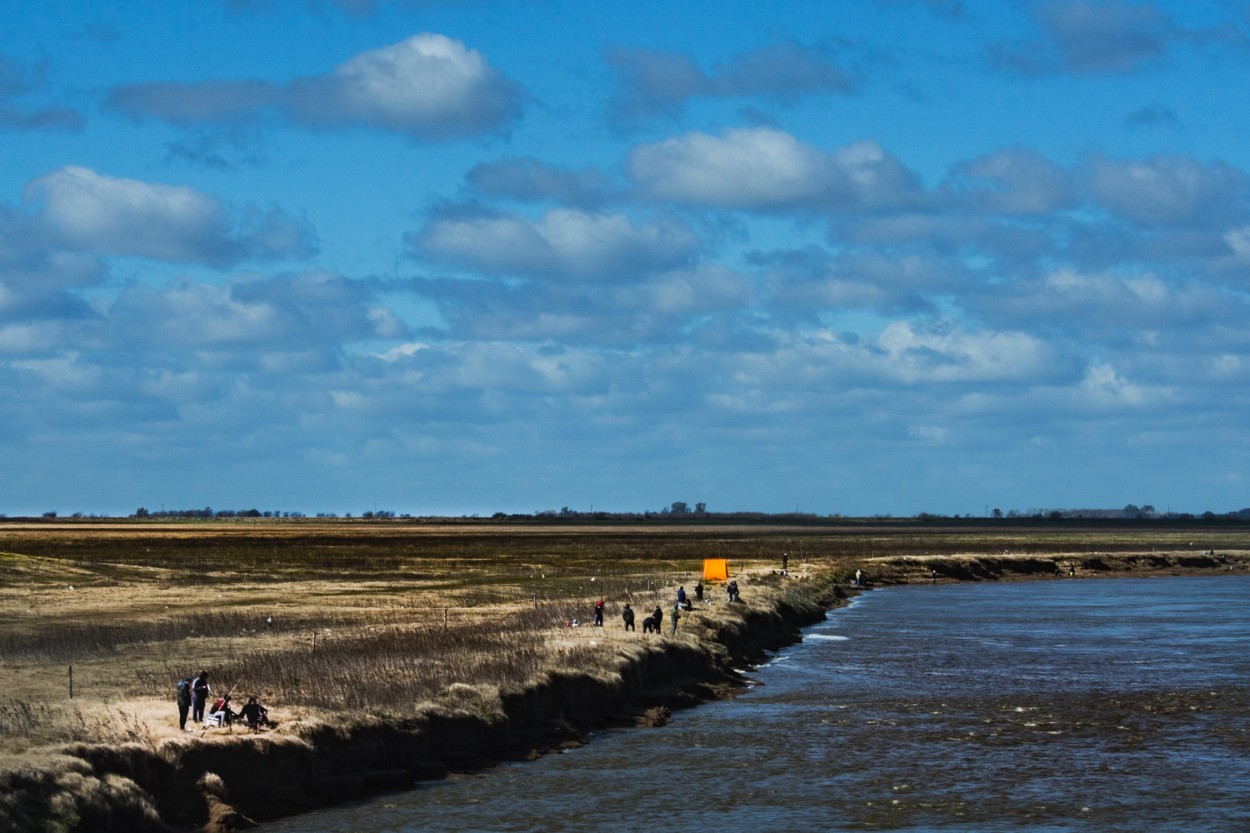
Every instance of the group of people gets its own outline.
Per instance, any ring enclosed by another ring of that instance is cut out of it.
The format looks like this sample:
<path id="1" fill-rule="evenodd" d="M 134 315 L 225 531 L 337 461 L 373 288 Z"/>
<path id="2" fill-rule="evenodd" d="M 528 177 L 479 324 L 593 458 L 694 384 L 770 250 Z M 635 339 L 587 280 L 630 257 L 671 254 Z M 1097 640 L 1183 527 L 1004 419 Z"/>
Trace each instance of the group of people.
<path id="1" fill-rule="evenodd" d="M 254 696 L 249 697 L 247 703 L 236 712 L 231 704 L 232 696 L 226 693 L 212 701 L 212 706 L 208 706 L 212 691 L 207 671 L 202 671 L 195 677 L 184 677 L 177 682 L 175 698 L 179 713 L 179 726 L 182 731 L 188 730 L 186 726 L 189 715 L 194 724 L 211 723 L 218 725 L 230 725 L 240 719 L 254 730 L 270 728 L 274 725 L 268 716 L 268 709 Z"/>
<path id="2" fill-rule="evenodd" d="M 681 614 L 693 610 L 693 604 L 684 587 L 684 585 L 677 588 L 675 602 L 670 614 L 670 633 L 676 633 Z M 660 633 L 665 615 L 662 607 L 657 605 L 653 612 L 642 619 L 643 633 Z M 623 607 L 621 613 L 625 631 L 636 631 L 636 614 L 630 604 L 626 603 Z M 605 603 L 605 599 L 601 598 L 594 605 L 594 625 L 603 626 Z M 694 587 L 694 599 L 700 601 L 704 599 L 704 587 L 700 580 Z M 737 581 L 730 584 L 730 601 L 737 600 Z"/>

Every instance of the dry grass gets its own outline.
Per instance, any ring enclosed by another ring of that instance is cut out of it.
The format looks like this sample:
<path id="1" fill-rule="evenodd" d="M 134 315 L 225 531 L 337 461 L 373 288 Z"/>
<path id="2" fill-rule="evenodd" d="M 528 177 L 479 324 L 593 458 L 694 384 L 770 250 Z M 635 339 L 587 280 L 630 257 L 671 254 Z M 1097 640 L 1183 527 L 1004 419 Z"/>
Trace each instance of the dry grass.
<path id="1" fill-rule="evenodd" d="M 177 733 L 172 685 L 181 676 L 208 669 L 216 692 L 261 695 L 280 719 L 313 717 L 326 712 L 408 713 L 424 702 L 470 702 L 557 670 L 609 668 L 614 657 L 647 637 L 622 631 L 618 610 L 628 600 L 641 617 L 659 604 L 667 614 L 677 584 L 692 588 L 704 557 L 729 557 L 749 604 L 801 585 L 768 579 L 788 551 L 791 571 L 831 570 L 848 577 L 859 564 L 871 571 L 927 572 L 928 566 L 901 557 L 959 553 L 1145 551 L 1157 548 L 1247 549 L 1246 530 L 1019 530 L 990 531 L 881 526 L 815 527 L 717 526 L 564 527 L 304 521 L 0 524 L 0 745 L 0 752 L 71 740 L 158 742 Z M 683 622 L 678 638 L 690 638 L 725 611 L 723 594 Z M 607 628 L 564 627 L 571 617 L 586 623 L 599 596 L 607 598 Z M 69 666 L 73 667 L 74 699 L 68 700 Z"/>

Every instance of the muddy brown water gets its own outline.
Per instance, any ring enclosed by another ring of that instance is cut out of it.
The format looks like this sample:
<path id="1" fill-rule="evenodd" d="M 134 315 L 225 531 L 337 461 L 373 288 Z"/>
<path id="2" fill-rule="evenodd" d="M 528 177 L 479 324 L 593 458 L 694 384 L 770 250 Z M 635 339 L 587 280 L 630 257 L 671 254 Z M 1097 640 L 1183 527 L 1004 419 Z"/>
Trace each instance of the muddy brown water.
<path id="1" fill-rule="evenodd" d="M 740 698 L 678 713 L 669 727 L 600 733 L 581 749 L 265 826 L 268 832 L 341 833 L 348 831 L 520 831 L 819 830 L 995 831 L 1133 833 L 1145 830 L 1244 831 L 1250 817 L 1250 576 L 1214 576 L 901 587 L 867 593 L 751 674 L 756 685 Z"/>

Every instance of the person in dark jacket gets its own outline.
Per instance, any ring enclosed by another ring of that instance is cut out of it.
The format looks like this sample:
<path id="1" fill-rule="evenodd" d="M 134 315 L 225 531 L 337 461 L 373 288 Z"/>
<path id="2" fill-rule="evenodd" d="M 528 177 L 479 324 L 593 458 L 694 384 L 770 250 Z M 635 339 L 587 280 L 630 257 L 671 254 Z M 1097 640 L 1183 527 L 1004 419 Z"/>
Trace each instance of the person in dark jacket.
<path id="1" fill-rule="evenodd" d="M 627 602 L 622 611 L 622 615 L 624 626 L 627 631 L 635 631 L 635 615 L 633 610 Z"/>
<path id="2" fill-rule="evenodd" d="M 211 687 L 208 681 L 208 671 L 201 671 L 192 684 L 192 720 L 197 723 L 202 722 L 209 695 L 211 694 Z"/>
<path id="3" fill-rule="evenodd" d="M 248 726 L 254 730 L 258 730 L 263 726 L 268 726 L 272 725 L 269 720 L 267 708 L 260 704 L 255 696 L 251 696 L 239 712 L 239 716 L 246 722 Z"/>
<path id="4" fill-rule="evenodd" d="M 188 715 L 192 701 L 192 694 L 193 678 L 188 676 L 181 679 L 178 683 L 176 689 L 176 702 L 179 714 L 179 723 L 180 729 L 185 731 Z"/>

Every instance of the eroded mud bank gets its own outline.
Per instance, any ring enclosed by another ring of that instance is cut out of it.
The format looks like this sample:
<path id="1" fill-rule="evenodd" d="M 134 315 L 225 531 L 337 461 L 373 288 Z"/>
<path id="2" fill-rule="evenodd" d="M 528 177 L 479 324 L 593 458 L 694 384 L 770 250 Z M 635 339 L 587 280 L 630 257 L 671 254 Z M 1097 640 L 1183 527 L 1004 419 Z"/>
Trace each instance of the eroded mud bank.
<path id="1" fill-rule="evenodd" d="M 501 761 L 531 758 L 559 747 L 582 742 L 586 731 L 609 726 L 663 724 L 669 711 L 731 694 L 741 687 L 740 668 L 799 638 L 800 629 L 817 621 L 856 590 L 848 586 L 849 576 L 833 576 L 802 594 L 804 601 L 781 601 L 708 622 L 701 639 L 639 641 L 637 648 L 597 673 L 552 674 L 539 683 L 511 692 L 479 709 L 432 710 L 404 720 L 368 718 L 349 723 L 304 725 L 291 732 L 171 739 L 153 748 L 141 745 L 111 746 L 77 744 L 5 761 L 0 770 L 0 831 L 231 831 L 263 821 L 412 786 L 421 781 L 479 769 Z M 1078 576 L 1208 572 L 1246 568 L 1242 560 L 1203 554 L 1102 554 L 1070 556 L 904 557 L 865 562 L 866 581 L 873 584 L 1062 577 L 1074 569 Z"/>

